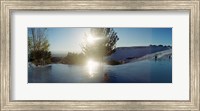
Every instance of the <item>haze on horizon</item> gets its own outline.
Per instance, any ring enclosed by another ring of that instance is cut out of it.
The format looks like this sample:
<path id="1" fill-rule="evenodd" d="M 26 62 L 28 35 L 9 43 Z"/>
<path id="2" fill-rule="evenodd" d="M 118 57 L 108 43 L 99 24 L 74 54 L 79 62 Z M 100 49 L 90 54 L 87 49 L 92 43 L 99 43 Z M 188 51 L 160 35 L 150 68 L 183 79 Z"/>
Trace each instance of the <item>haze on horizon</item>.
<path id="1" fill-rule="evenodd" d="M 119 39 L 116 44 L 117 44 L 116 47 L 122 47 L 141 46 L 149 46 L 150 44 L 155 45 L 168 45 L 172 46 L 172 28 L 112 28 L 116 31 L 119 38 Z M 61 54 L 65 55 L 69 52 L 74 52 L 79 53 L 82 51 L 81 48 L 81 43 L 84 37 L 85 37 L 85 33 L 88 33 L 90 29 L 91 28 L 47 28 L 47 38 L 49 42 L 50 45 L 49 50 L 51 51 L 52 55 Z"/>

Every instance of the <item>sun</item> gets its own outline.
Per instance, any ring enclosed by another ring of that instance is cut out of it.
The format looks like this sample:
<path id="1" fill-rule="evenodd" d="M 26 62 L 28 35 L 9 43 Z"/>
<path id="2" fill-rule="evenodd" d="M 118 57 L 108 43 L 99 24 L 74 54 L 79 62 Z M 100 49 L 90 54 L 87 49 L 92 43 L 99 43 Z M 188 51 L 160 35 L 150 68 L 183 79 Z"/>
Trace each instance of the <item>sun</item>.
<path id="1" fill-rule="evenodd" d="M 88 43 L 92 44 L 96 42 L 100 42 L 98 41 L 102 38 L 94 37 L 92 35 L 88 35 L 87 40 Z"/>
<path id="2" fill-rule="evenodd" d="M 90 35 L 87 37 L 87 41 L 92 44 L 95 42 L 95 38 Z"/>

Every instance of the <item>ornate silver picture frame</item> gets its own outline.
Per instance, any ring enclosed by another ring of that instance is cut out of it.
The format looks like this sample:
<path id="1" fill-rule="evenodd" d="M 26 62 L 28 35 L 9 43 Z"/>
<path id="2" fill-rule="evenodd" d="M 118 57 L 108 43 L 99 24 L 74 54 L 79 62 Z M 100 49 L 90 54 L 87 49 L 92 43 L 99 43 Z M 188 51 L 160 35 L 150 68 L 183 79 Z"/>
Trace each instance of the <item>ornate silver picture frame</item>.
<path id="1" fill-rule="evenodd" d="M 199 70 L 200 60 L 200 43 L 199 39 L 200 39 L 199 33 L 200 29 L 200 15 L 200 0 L 192 0 L 188 1 L 184 0 L 144 0 L 140 1 L 136 0 L 125 0 L 121 1 L 115 0 L 91 0 L 93 1 L 85 0 L 49 0 L 51 1 L 45 0 L 1 0 L 1 7 L 0 11 L 1 15 L 1 24 L 0 49 L 1 47 L 0 55 L 0 82 L 1 86 L 0 95 L 0 106 L 1 104 L 0 110 L 4 111 L 21 110 L 19 111 L 26 110 L 85 110 L 153 110 L 185 110 L 196 111 L 200 110 L 200 93 L 199 84 L 200 74 Z M 11 75 L 12 71 L 11 64 L 11 35 L 11 16 L 13 11 L 21 11 L 19 10 L 28 11 L 42 11 L 79 10 L 89 11 L 93 10 L 104 11 L 178 11 L 185 10 L 189 11 L 189 70 L 189 100 L 121 100 L 117 101 L 113 100 L 12 100 L 11 97 L 11 86 Z"/>

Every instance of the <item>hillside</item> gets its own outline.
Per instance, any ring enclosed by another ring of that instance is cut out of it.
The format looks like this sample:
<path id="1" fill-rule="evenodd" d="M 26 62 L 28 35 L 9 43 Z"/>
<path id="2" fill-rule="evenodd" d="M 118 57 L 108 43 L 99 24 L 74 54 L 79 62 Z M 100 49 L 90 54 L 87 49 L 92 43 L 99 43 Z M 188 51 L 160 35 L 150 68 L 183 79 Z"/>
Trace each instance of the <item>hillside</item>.
<path id="1" fill-rule="evenodd" d="M 107 62 L 108 61 L 120 61 L 129 62 L 131 60 L 137 59 L 146 55 L 162 51 L 169 50 L 171 49 L 171 47 L 163 46 L 138 46 L 136 47 L 120 47 L 116 48 L 115 52 L 109 56 L 108 56 L 105 58 Z"/>

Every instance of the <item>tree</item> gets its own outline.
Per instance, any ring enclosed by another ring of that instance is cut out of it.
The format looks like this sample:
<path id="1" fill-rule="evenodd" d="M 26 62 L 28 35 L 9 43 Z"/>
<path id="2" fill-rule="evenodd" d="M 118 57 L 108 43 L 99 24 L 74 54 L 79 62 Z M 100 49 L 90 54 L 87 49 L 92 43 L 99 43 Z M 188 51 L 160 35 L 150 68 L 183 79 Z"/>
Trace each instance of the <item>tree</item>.
<path id="1" fill-rule="evenodd" d="M 103 59 L 103 56 L 106 56 L 112 54 L 114 50 L 116 47 L 116 43 L 119 39 L 116 32 L 112 29 L 114 28 L 91 28 L 89 32 L 90 33 L 85 34 L 85 36 L 82 46 L 82 50 L 85 55 L 90 57 L 91 59 L 91 57 L 95 59 Z"/>
<path id="2" fill-rule="evenodd" d="M 48 50 L 49 46 L 49 44 L 47 38 L 46 39 L 47 34 L 46 31 L 47 33 L 47 28 L 29 28 L 28 30 L 29 40 L 32 40 L 28 43 L 32 44 L 33 51 L 34 50 Z"/>
<path id="3" fill-rule="evenodd" d="M 49 46 L 50 46 L 46 37 L 47 35 L 47 29 L 45 28 L 29 28 L 28 31 L 28 53 L 29 61 L 32 62 L 37 65 L 44 65 L 50 63 L 51 56 L 51 52 L 49 50 Z"/>

